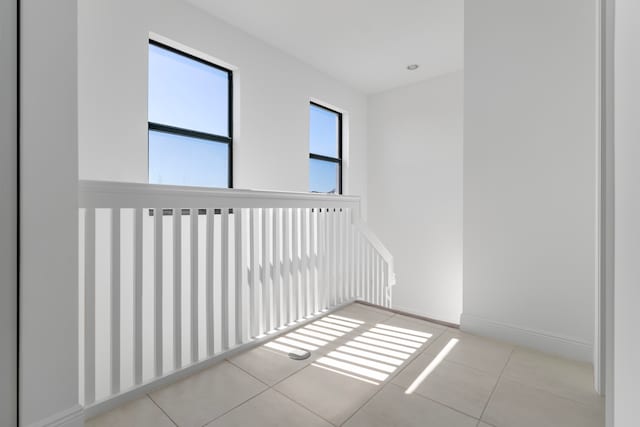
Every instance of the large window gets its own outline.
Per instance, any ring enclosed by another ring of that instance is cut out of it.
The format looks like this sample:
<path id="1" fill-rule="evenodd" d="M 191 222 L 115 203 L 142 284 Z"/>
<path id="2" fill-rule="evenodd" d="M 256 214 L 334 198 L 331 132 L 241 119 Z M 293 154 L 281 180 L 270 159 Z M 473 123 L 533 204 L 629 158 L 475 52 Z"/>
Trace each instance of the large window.
<path id="1" fill-rule="evenodd" d="M 342 114 L 311 102 L 310 109 L 310 154 L 309 166 L 310 192 L 342 194 Z"/>
<path id="2" fill-rule="evenodd" d="M 150 40 L 149 47 L 148 129 L 148 146 L 149 182 L 160 184 L 232 188 L 232 72 L 209 62 Z"/>

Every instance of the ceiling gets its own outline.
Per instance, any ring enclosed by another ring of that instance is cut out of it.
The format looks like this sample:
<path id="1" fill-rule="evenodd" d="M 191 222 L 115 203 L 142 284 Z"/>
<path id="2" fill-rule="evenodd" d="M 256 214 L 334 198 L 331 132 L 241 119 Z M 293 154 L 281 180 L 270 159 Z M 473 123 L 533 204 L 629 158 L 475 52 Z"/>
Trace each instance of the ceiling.
<path id="1" fill-rule="evenodd" d="M 374 93 L 463 69 L 463 0 L 222 0 L 186 0 L 200 8 L 365 93 Z M 419 64 L 419 68 L 413 72 L 406 69 L 408 64 Z"/>

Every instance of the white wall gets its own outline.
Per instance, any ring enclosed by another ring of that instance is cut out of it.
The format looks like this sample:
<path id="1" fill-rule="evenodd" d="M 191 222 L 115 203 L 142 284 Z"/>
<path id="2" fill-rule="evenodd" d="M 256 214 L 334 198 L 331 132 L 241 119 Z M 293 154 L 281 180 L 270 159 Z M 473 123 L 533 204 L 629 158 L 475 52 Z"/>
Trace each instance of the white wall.
<path id="1" fill-rule="evenodd" d="M 393 296 L 394 308 L 458 324 L 462 307 L 462 154 L 463 72 L 456 72 L 405 87 L 374 95 L 369 98 L 369 154 L 369 222 L 372 228 L 394 255 L 397 281 Z"/>
<path id="2" fill-rule="evenodd" d="M 330 78 L 307 65 L 251 36 L 183 2 L 175 0 L 87 0 L 79 2 L 79 83 L 80 133 L 79 166 L 81 179 L 90 179 L 147 182 L 147 56 L 149 33 L 155 33 L 223 61 L 236 68 L 235 74 L 234 187 L 242 188 L 308 191 L 308 105 L 311 97 L 347 111 L 349 137 L 345 147 L 346 169 L 346 194 L 366 195 L 366 99 L 364 95 Z"/>
<path id="3" fill-rule="evenodd" d="M 464 216 L 464 292 L 463 329 L 510 340 L 585 361 L 591 361 L 594 327 L 596 276 L 596 231 L 597 72 L 597 0 L 583 0 L 472 0 L 465 3 Z"/>
<path id="4" fill-rule="evenodd" d="M 0 425 L 9 427 L 17 425 L 17 401 L 16 397 L 17 383 L 17 260 L 16 252 L 17 242 L 17 93 L 17 13 L 16 2 L 12 0 L 1 0 L 0 5 L 0 77 L 0 150 L 0 223 Z"/>
<path id="5" fill-rule="evenodd" d="M 636 0 L 616 0 L 615 7 L 615 127 L 615 275 L 614 398 L 613 416 L 616 427 L 629 427 L 638 425 L 637 409 L 640 402 L 638 387 L 640 380 L 640 345 L 638 329 L 640 322 L 640 229 L 640 168 L 638 164 L 640 157 L 640 146 L 638 142 L 640 137 L 640 59 L 638 52 L 640 5 Z"/>
<path id="6" fill-rule="evenodd" d="M 77 148 L 77 0 L 30 0 L 21 2 L 21 46 L 20 197 L 20 352 L 20 409 L 21 425 L 52 425 L 68 427 L 82 425 L 82 409 L 78 404 L 78 258 Z"/>

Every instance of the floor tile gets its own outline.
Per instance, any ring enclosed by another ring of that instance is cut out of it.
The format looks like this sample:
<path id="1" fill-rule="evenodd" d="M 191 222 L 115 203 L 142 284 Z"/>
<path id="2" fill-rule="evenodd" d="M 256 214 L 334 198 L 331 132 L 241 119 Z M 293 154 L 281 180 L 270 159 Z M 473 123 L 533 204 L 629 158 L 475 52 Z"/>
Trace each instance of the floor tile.
<path id="1" fill-rule="evenodd" d="M 586 404 L 603 405 L 603 398 L 595 392 L 593 384 L 593 369 L 591 364 L 581 363 L 523 348 L 516 348 L 511 357 L 504 371 L 504 377 L 545 390 L 564 397 Z"/>
<path id="2" fill-rule="evenodd" d="M 280 351 L 263 346 L 244 352 L 230 359 L 230 362 L 255 377 L 271 386 L 308 365 L 310 359 L 304 360 L 294 360 L 288 357 L 286 351 Z"/>
<path id="3" fill-rule="evenodd" d="M 107 413 L 86 421 L 84 426 L 91 427 L 128 427 L 132 426 L 143 427 L 174 427 L 174 424 L 151 399 L 146 396 L 142 398 L 126 404 Z"/>
<path id="4" fill-rule="evenodd" d="M 453 330 L 448 330 L 441 335 L 428 348 L 429 351 L 437 352 L 442 350 L 448 344 L 454 340 L 458 340 L 447 355 L 445 360 L 451 361 L 475 368 L 491 374 L 499 375 L 505 367 L 510 356 L 515 346 L 505 343 Z"/>
<path id="5" fill-rule="evenodd" d="M 311 365 L 288 378 L 274 387 L 278 391 L 334 424 L 339 425 L 349 417 L 377 391 L 380 386 L 317 366 Z"/>
<path id="6" fill-rule="evenodd" d="M 501 379 L 486 409 L 482 419 L 487 422 L 498 427 L 604 427 L 604 414 L 602 410 L 573 401 L 533 387 L 505 379 Z"/>
<path id="7" fill-rule="evenodd" d="M 151 398 L 181 427 L 198 427 L 203 425 L 249 399 L 268 387 L 229 362 L 225 361 L 206 370 L 150 394 Z"/>
<path id="8" fill-rule="evenodd" d="M 273 427 L 298 426 L 313 427 L 331 427 L 331 424 L 279 393 L 271 389 L 262 393 L 207 425 L 207 427 L 245 427 L 250 426 Z"/>
<path id="9" fill-rule="evenodd" d="M 497 374 L 491 374 L 463 365 L 451 362 L 441 361 L 433 370 L 420 384 L 414 392 L 460 411 L 473 417 L 479 418 L 486 405 L 498 379 Z M 415 359 L 391 381 L 406 390 L 410 386 L 433 360 L 436 355 L 428 350 Z"/>
<path id="10" fill-rule="evenodd" d="M 358 412 L 343 425 L 347 427 L 421 427 L 425 426 L 434 427 L 473 427 L 477 426 L 477 420 L 460 413 L 416 394 L 406 395 L 402 388 L 390 384 L 385 387 Z"/>

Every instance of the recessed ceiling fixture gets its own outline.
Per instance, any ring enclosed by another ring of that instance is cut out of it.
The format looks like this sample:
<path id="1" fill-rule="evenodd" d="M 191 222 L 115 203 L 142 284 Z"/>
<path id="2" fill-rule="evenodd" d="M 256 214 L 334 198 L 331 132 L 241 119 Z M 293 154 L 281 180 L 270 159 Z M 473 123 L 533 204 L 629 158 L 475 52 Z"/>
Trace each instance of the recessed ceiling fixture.
<path id="1" fill-rule="evenodd" d="M 409 70 L 412 71 L 416 70 L 419 66 L 418 64 L 411 64 L 406 67 L 408 71 Z"/>

